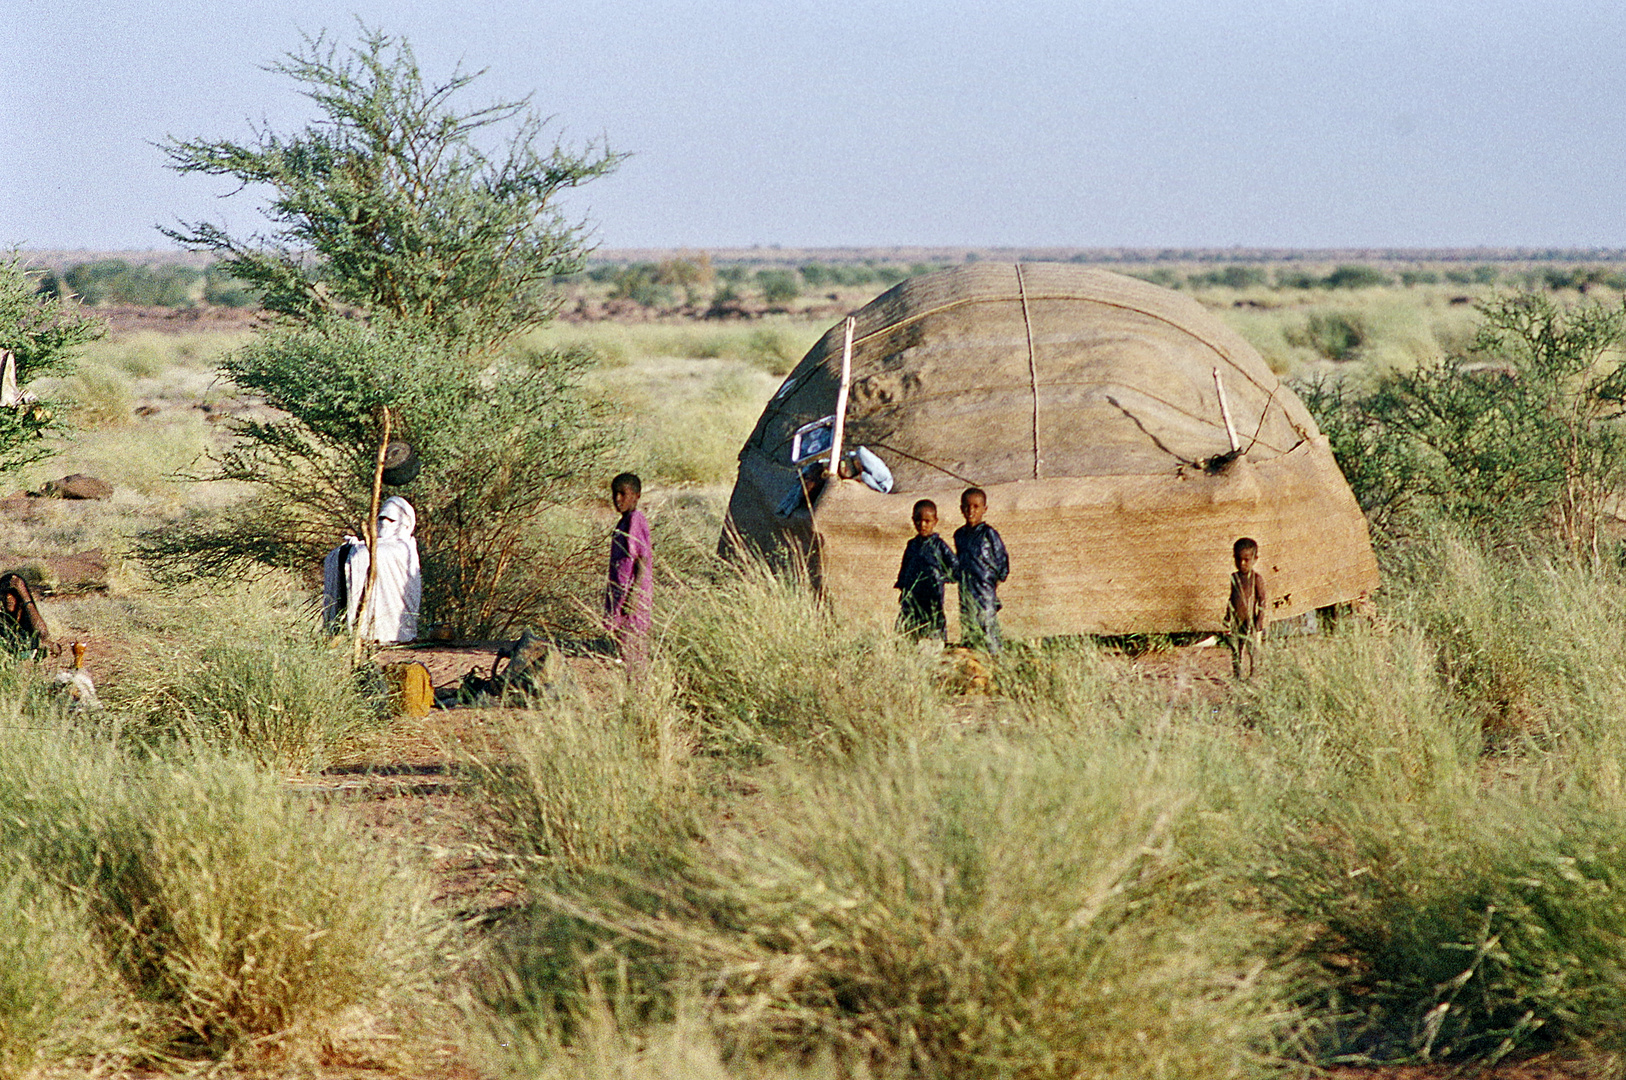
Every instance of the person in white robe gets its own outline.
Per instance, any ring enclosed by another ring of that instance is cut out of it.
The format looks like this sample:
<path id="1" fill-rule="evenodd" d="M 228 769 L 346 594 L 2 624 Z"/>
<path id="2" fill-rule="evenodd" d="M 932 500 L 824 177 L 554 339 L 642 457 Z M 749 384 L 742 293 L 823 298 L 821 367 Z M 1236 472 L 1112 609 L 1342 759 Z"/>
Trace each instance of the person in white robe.
<path id="1" fill-rule="evenodd" d="M 362 628 L 362 637 L 387 644 L 415 640 L 421 597 L 421 574 L 415 534 L 415 510 L 402 496 L 391 496 L 381 505 L 377 525 L 378 567 Z M 324 592 L 323 615 L 330 625 L 336 626 L 342 612 L 346 627 L 354 632 L 359 604 L 370 562 L 365 542 L 351 535 L 324 558 Z"/>

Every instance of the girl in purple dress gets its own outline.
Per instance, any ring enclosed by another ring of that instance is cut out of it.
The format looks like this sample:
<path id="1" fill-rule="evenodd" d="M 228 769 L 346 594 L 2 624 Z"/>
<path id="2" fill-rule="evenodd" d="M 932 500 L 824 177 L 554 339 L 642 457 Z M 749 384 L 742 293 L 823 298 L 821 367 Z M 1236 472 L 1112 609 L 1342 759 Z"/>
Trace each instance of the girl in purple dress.
<path id="1" fill-rule="evenodd" d="M 612 535 L 607 586 L 605 597 L 605 627 L 618 645 L 624 660 L 631 664 L 641 665 L 647 657 L 647 638 L 651 625 L 652 573 L 651 567 L 652 549 L 647 518 L 637 509 L 641 493 L 641 480 L 634 473 L 620 473 L 611 482 L 612 502 L 621 515 Z"/>

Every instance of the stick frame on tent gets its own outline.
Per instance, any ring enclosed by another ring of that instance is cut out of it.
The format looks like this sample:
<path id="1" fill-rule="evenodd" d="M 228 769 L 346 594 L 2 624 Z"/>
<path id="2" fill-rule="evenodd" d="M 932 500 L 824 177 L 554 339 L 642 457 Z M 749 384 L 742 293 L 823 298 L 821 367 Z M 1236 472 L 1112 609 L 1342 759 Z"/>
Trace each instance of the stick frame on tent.
<path id="1" fill-rule="evenodd" d="M 1240 442 L 1234 427 L 1226 396 L 1221 379 L 1220 369 L 1216 367 L 1212 369 L 1213 378 L 1216 389 L 1221 413 L 1232 453 L 1240 451 Z"/>
<path id="2" fill-rule="evenodd" d="M 843 448 L 845 417 L 850 391 L 851 365 L 856 318 L 849 315 L 845 321 L 845 336 L 840 377 L 834 415 L 831 449 L 831 470 L 839 480 L 839 465 Z"/>

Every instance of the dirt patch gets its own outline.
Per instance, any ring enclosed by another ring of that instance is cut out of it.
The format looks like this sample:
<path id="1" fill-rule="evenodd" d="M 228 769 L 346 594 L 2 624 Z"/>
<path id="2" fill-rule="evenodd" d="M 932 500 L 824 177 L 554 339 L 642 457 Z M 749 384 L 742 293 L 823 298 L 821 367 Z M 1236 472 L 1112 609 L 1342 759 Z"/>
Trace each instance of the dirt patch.
<path id="1" fill-rule="evenodd" d="M 172 308 L 127 306 L 94 308 L 95 315 L 106 322 L 109 331 L 115 334 L 136 331 L 153 331 L 178 335 L 212 331 L 225 332 L 249 331 L 268 321 L 268 317 L 256 309 L 221 307 Z"/>

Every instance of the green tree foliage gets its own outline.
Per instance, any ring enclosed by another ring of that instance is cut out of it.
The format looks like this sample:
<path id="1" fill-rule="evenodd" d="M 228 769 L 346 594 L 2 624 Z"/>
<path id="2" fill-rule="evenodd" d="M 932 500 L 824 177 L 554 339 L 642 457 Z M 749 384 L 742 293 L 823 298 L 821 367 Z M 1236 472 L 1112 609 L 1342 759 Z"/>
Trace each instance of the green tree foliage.
<path id="1" fill-rule="evenodd" d="M 1500 297 L 1481 306 L 1484 321 L 1469 352 L 1384 376 L 1370 392 L 1361 395 L 1342 385 L 1320 383 L 1304 388 L 1306 402 L 1323 426 L 1360 502 L 1381 528 L 1400 528 L 1435 516 L 1501 543 L 1533 534 L 1551 536 L 1577 555 L 1598 556 L 1599 529 L 1606 501 L 1626 483 L 1626 356 L 1626 308 L 1586 304 L 1563 308 L 1541 293 Z"/>
<path id="2" fill-rule="evenodd" d="M 548 512 L 580 495 L 607 442 L 605 423 L 579 386 L 586 359 L 580 353 L 517 349 L 514 336 L 549 321 L 557 304 L 552 278 L 583 270 L 583 232 L 556 209 L 555 196 L 613 168 L 620 157 L 602 149 L 538 149 L 541 124 L 523 100 L 463 110 L 459 95 L 479 75 L 456 71 L 442 83 L 425 82 L 408 44 L 364 28 L 358 45 L 343 51 L 320 35 L 272 69 L 293 79 L 319 108 L 322 119 L 289 136 L 260 131 L 254 144 L 178 140 L 167 147 L 174 168 L 271 188 L 269 236 L 232 237 L 216 226 L 194 225 L 169 235 L 224 256 L 224 270 L 263 294 L 262 304 L 284 320 L 224 363 L 223 374 L 283 412 L 277 420 L 239 425 L 237 446 L 218 462 L 220 475 L 254 484 L 263 494 L 252 509 L 147 538 L 146 551 L 170 576 L 237 572 L 254 565 L 313 566 L 341 535 L 363 528 L 383 417 L 419 450 L 422 474 L 405 492 L 417 508 L 427 616 L 469 632 L 498 632 L 520 621 L 548 622 L 548 602 L 567 581 L 545 522 Z M 500 153 L 480 149 L 495 140 L 494 125 L 507 134 Z"/>
<path id="3" fill-rule="evenodd" d="M 476 373 L 446 354 L 434 336 L 407 322 L 342 320 L 284 327 L 227 356 L 222 371 L 242 389 L 262 397 L 281 415 L 240 425 L 236 446 L 218 461 L 218 477 L 256 485 L 261 495 L 225 522 L 207 519 L 146 538 L 146 550 L 175 576 L 240 574 L 258 565 L 315 566 L 342 533 L 366 518 L 377 440 L 374 416 L 387 406 L 423 462 L 421 474 L 406 492 L 419 511 L 418 535 L 425 570 L 425 614 L 471 632 L 501 632 L 522 621 L 543 621 L 569 587 L 575 554 L 542 528 L 545 517 L 579 495 L 583 465 L 597 460 L 607 445 L 606 426 L 575 386 L 590 354 L 506 350 Z"/>
<path id="4" fill-rule="evenodd" d="M 102 323 L 81 313 L 75 303 L 39 294 L 33 281 L 15 261 L 0 263 L 0 350 L 10 350 L 15 358 L 18 385 L 24 387 L 41 376 L 65 374 L 71 370 L 76 349 L 104 334 Z M 55 426 L 54 411 L 46 404 L 34 403 L 25 407 L 0 408 L 0 473 L 10 472 L 52 454 L 41 438 Z"/>
<path id="5" fill-rule="evenodd" d="M 615 168 L 622 157 L 594 144 L 580 152 L 539 146 L 544 124 L 523 99 L 462 110 L 454 102 L 482 73 L 456 70 L 442 83 L 426 83 L 408 43 L 364 28 L 358 45 L 345 49 L 319 35 L 269 69 L 293 79 L 320 110 L 322 119 L 289 136 L 261 130 L 253 141 L 172 140 L 164 147 L 173 168 L 269 189 L 270 233 L 239 237 L 214 224 L 190 223 L 164 233 L 191 248 L 220 254 L 230 274 L 262 292 L 266 309 L 307 321 L 353 311 L 414 321 L 465 353 L 491 352 L 518 332 L 544 324 L 554 312 L 553 278 L 583 269 L 583 231 L 557 207 L 557 196 Z M 494 154 L 481 149 L 491 128 L 506 129 L 506 138 Z"/>

